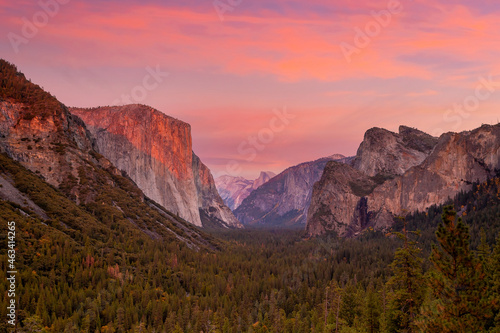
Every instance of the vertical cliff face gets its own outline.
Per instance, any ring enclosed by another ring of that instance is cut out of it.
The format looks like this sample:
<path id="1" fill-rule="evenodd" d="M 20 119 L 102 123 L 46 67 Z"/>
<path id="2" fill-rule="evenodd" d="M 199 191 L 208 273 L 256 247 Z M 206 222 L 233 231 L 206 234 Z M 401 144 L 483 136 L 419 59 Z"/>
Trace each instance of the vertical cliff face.
<path id="1" fill-rule="evenodd" d="M 308 215 L 307 230 L 310 235 L 318 235 L 331 230 L 342 236 L 356 235 L 368 226 L 384 229 L 392 225 L 394 214 L 401 214 L 405 211 L 412 212 L 418 210 L 422 211 L 435 204 L 441 204 L 461 191 L 471 189 L 471 183 L 475 181 L 484 181 L 500 170 L 500 125 L 492 126 L 485 125 L 473 131 L 443 134 L 438 140 L 421 132 L 403 126 L 398 134 L 378 129 L 368 131 L 352 166 L 329 163 L 321 179 L 315 186 Z"/>
<path id="2" fill-rule="evenodd" d="M 95 141 L 97 151 L 107 158 L 119 169 L 125 171 L 128 175 L 148 197 L 195 225 L 202 226 L 202 220 L 200 210 L 212 212 L 209 216 L 218 219 L 228 226 L 239 226 L 239 223 L 229 209 L 225 207 L 216 190 L 214 182 L 209 170 L 193 153 L 190 129 L 190 125 L 179 120 L 175 119 L 149 107 L 141 105 L 128 105 L 117 107 L 104 107 L 89 109 L 71 108 L 71 112 L 83 119 Z"/>
<path id="3" fill-rule="evenodd" d="M 218 192 L 212 175 L 210 171 L 194 153 L 193 156 L 193 169 L 196 188 L 198 195 L 198 204 L 200 216 L 203 225 L 211 226 L 215 223 L 224 226 L 242 228 L 242 224 L 237 220 L 233 213 L 224 203 Z"/>
<path id="4" fill-rule="evenodd" d="M 404 210 L 413 211 L 418 210 L 422 211 L 434 204 L 439 204 L 454 196 L 461 191 L 467 191 L 471 189 L 471 183 L 475 181 L 484 181 L 489 177 L 493 176 L 500 167 L 500 125 L 495 126 L 483 126 L 475 130 L 461 133 L 447 133 L 441 136 L 437 145 L 434 150 L 422 164 L 408 170 L 405 174 L 390 181 L 375 189 L 368 199 L 371 203 L 372 210 L 379 215 L 386 215 L 391 212 L 398 214 Z M 381 222 L 384 218 L 378 218 Z"/>
<path id="5" fill-rule="evenodd" d="M 244 224 L 258 225 L 272 227 L 277 226 L 284 227 L 303 227 L 306 222 L 306 218 L 311 198 L 314 183 L 320 179 L 326 164 L 330 161 L 343 159 L 342 154 L 329 157 L 291 167 L 274 177 L 251 193 L 234 212 L 237 218 Z"/>
<path id="6" fill-rule="evenodd" d="M 366 226 L 367 222 L 361 220 L 357 224 L 356 217 L 366 215 L 366 210 L 362 211 L 361 209 L 365 208 L 362 201 L 363 196 L 377 185 L 370 177 L 348 165 L 332 161 L 327 164 L 320 180 L 314 184 L 311 203 L 308 213 L 306 230 L 309 235 L 315 236 L 320 235 L 328 231 L 334 231 L 340 235 L 346 235 L 349 231 Z"/>

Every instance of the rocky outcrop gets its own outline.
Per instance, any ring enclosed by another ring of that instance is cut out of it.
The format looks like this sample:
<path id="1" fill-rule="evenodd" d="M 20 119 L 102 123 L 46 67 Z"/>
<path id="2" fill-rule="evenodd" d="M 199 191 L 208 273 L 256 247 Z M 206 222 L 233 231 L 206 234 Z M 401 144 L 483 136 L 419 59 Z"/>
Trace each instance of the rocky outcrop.
<path id="1" fill-rule="evenodd" d="M 423 163 L 409 170 L 403 175 L 392 180 L 375 189 L 368 198 L 372 203 L 373 210 L 378 214 L 384 214 L 392 212 L 398 214 L 405 210 L 409 211 L 424 210 L 434 204 L 440 204 L 462 191 L 470 191 L 472 182 L 483 182 L 489 177 L 494 176 L 500 167 L 500 125 L 492 126 L 485 125 L 473 131 L 458 133 L 446 133 L 440 137 L 438 144 L 434 150 Z"/>
<path id="2" fill-rule="evenodd" d="M 67 179 L 68 175 L 78 176 L 78 168 L 86 163 L 88 152 L 93 148 L 93 143 L 82 121 L 77 117 L 70 114 L 65 106 L 52 100 L 53 106 L 45 110 L 44 114 L 34 115 L 30 113 L 30 107 L 14 100 L 0 100 L 0 150 L 15 160 L 20 162 L 31 171 L 41 176 L 50 184 L 57 187 Z"/>
<path id="3" fill-rule="evenodd" d="M 233 211 L 240 206 L 243 200 L 250 195 L 250 193 L 268 181 L 276 175 L 272 172 L 261 172 L 258 178 L 252 181 L 241 177 L 237 177 L 226 175 L 218 177 L 215 181 L 217 189 L 225 204 Z"/>
<path id="4" fill-rule="evenodd" d="M 412 167 L 421 164 L 430 153 L 437 143 L 438 139 L 418 130 L 404 126 L 400 126 L 398 134 L 381 128 L 372 128 L 365 133 L 364 139 L 359 148 L 356 157 L 353 162 L 354 167 L 369 176 L 384 175 L 400 175 Z"/>
<path id="5" fill-rule="evenodd" d="M 257 179 L 255 179 L 252 183 L 252 190 L 254 190 L 261 186 L 267 182 L 272 178 L 276 176 L 276 174 L 272 172 L 268 171 L 264 172 L 265 171 L 262 171 Z"/>
<path id="6" fill-rule="evenodd" d="M 57 229 L 79 243 L 87 237 L 101 243 L 131 237 L 137 240 L 146 238 L 181 244 L 193 249 L 216 249 L 219 245 L 197 228 L 145 196 L 135 183 L 103 156 L 95 151 L 96 143 L 82 120 L 69 112 L 67 108 L 54 97 L 30 81 L 11 64 L 0 58 L 0 167 L 0 201 L 9 201 L 2 206 L 19 208 L 19 213 L 26 216 L 39 217 L 41 221 L 48 220 L 47 227 Z M 202 178 L 206 178 L 207 171 L 202 171 Z M 206 180 L 200 180 L 200 187 Z"/>
<path id="7" fill-rule="evenodd" d="M 268 227 L 299 227 L 303 228 L 306 222 L 307 213 L 311 198 L 312 191 L 314 183 L 320 179 L 326 164 L 330 161 L 346 158 L 341 155 L 334 155 L 329 157 L 324 158 L 311 162 L 307 162 L 287 169 L 258 188 L 249 195 L 235 211 L 235 215 L 243 224 L 256 225 Z"/>
<path id="8" fill-rule="evenodd" d="M 236 219 L 233 213 L 224 203 L 218 192 L 212 175 L 210 171 L 201 161 L 197 156 L 193 154 L 193 170 L 195 183 L 198 196 L 198 206 L 201 220 L 203 225 L 210 226 L 222 225 L 228 227 L 242 227 L 241 223 Z"/>
<path id="9" fill-rule="evenodd" d="M 362 200 L 363 196 L 373 190 L 376 185 L 372 178 L 348 165 L 332 161 L 327 164 L 320 180 L 314 184 L 312 195 L 312 201 L 308 213 L 306 230 L 309 235 L 319 235 L 327 231 L 335 231 L 339 234 L 346 234 L 349 228 L 357 224 L 365 228 L 368 222 L 367 213 L 365 206 Z M 355 221 L 357 217 L 363 217 L 359 222 Z"/>
<path id="10" fill-rule="evenodd" d="M 352 167 L 332 163 L 328 164 L 320 181 L 315 185 L 307 222 L 307 230 L 310 235 L 318 235 L 332 230 L 341 236 L 353 236 L 369 226 L 379 229 L 385 229 L 393 224 L 393 216 L 406 212 L 423 211 L 432 205 L 444 203 L 461 191 L 471 190 L 472 182 L 483 181 L 497 173 L 500 168 L 500 125 L 491 126 L 485 125 L 475 130 L 459 133 L 444 133 L 435 144 L 433 138 L 419 132 L 413 132 L 409 147 L 400 134 L 408 129 L 403 127 L 399 135 L 378 129 L 370 130 L 360 148 Z M 388 139 L 388 144 L 384 146 L 380 138 Z M 377 140 L 373 140 L 373 133 L 383 133 L 377 136 Z M 377 160 L 386 157 L 389 161 Z M 373 161 L 372 165 L 366 161 Z M 421 153 L 425 155 L 423 159 Z"/>
<path id="11" fill-rule="evenodd" d="M 191 129 L 189 124 L 168 116 L 150 107 L 139 105 L 129 105 L 116 107 L 104 107 L 88 109 L 70 108 L 71 112 L 83 119 L 95 141 L 96 150 L 129 176 L 147 196 L 169 210 L 195 225 L 202 226 L 202 215 L 209 219 L 214 219 L 226 226 L 237 227 L 242 226 L 229 209 L 224 204 L 217 192 L 214 181 L 208 169 L 192 151 Z"/>

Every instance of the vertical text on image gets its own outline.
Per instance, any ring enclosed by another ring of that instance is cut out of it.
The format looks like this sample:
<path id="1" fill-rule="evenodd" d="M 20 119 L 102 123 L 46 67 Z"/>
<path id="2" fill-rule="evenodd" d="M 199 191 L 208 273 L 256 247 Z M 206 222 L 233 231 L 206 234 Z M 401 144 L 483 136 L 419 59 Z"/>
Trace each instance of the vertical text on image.
<path id="1" fill-rule="evenodd" d="M 8 286 L 7 295 L 9 299 L 7 310 L 8 325 L 16 326 L 16 276 L 17 272 L 16 267 L 16 226 L 14 221 L 10 221 L 8 224 L 8 233 L 7 237 L 8 241 L 8 251 L 7 278 Z"/>

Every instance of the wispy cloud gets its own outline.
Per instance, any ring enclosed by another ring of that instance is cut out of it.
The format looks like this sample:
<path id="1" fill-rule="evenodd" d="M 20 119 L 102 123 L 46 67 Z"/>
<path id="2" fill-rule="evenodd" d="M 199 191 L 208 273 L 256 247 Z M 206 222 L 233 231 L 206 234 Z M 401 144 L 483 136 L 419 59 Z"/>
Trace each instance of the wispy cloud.
<path id="1" fill-rule="evenodd" d="M 279 152 L 294 149 L 296 160 L 309 159 L 316 155 L 355 151 L 357 142 L 370 124 L 389 127 L 402 120 L 416 126 L 441 122 L 443 108 L 473 89 L 479 77 L 492 73 L 500 73 L 498 33 L 500 26 L 500 6 L 497 1 L 441 0 L 401 1 L 404 8 L 351 63 L 347 64 L 338 43 L 352 40 L 356 26 L 362 28 L 373 18 L 371 13 L 387 8 L 387 1 L 316 0 L 308 1 L 244 1 L 221 22 L 210 1 L 189 0 L 107 1 L 70 1 L 19 54 L 13 54 L 6 37 L 9 32 L 21 30 L 24 17 L 30 19 L 38 8 L 36 2 L 25 0 L 15 1 L 0 0 L 0 32 L 3 37 L 0 47 L 3 56 L 19 65 L 32 78 L 71 105 L 98 104 L 115 99 L 118 92 L 131 90 L 141 78 L 146 67 L 159 65 L 171 74 L 167 83 L 150 94 L 145 102 L 192 123 L 195 147 L 203 159 L 215 161 L 230 154 L 236 141 L 259 126 L 270 109 L 282 104 L 297 109 L 299 115 L 311 113 L 291 128 L 289 136 L 275 141 L 255 162 L 255 169 L 266 163 L 276 166 L 275 160 L 283 161 L 282 168 L 293 161 Z M 499 102 L 494 97 L 460 125 L 465 129 L 478 125 L 490 118 Z M 307 141 L 314 149 L 301 144 Z"/>

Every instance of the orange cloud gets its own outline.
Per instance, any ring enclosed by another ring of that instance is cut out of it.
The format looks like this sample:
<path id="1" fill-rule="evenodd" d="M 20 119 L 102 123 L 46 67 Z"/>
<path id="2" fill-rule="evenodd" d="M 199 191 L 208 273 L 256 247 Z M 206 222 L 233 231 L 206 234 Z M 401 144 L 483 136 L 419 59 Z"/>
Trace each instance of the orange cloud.
<path id="1" fill-rule="evenodd" d="M 442 111 L 474 90 L 479 76 L 500 73 L 499 50 L 496 36 L 500 23 L 500 13 L 483 11 L 462 5 L 427 0 L 411 1 L 402 0 L 403 12 L 392 16 L 391 21 L 347 62 L 340 48 L 340 42 L 355 45 L 356 28 L 363 30 L 375 21 L 371 12 L 387 9 L 387 1 L 316 0 L 292 6 L 287 2 L 279 0 L 271 5 L 280 7 L 274 10 L 268 2 L 257 0 L 237 7 L 221 22 L 210 1 L 203 7 L 174 6 L 147 3 L 139 5 L 128 2 L 68 2 L 19 54 L 9 55 L 11 61 L 47 68 L 47 72 L 36 73 L 43 79 L 50 68 L 65 72 L 53 80 L 67 79 L 69 71 L 75 70 L 75 77 L 86 69 L 95 74 L 86 82 L 75 86 L 93 94 L 91 104 L 99 93 L 111 102 L 116 96 L 108 97 L 121 79 L 113 76 L 118 72 L 158 65 L 165 70 L 174 72 L 171 85 L 150 93 L 157 107 L 192 124 L 195 140 L 208 157 L 233 156 L 235 144 L 265 125 L 272 107 L 279 107 L 282 100 L 305 116 L 290 128 L 290 135 L 275 141 L 254 163 L 292 163 L 279 150 L 288 150 L 296 146 L 296 157 L 303 160 L 314 158 L 304 143 L 311 143 L 308 138 L 322 139 L 325 144 L 313 152 L 317 155 L 336 152 L 348 145 L 353 152 L 354 143 L 370 125 L 395 126 L 397 122 L 407 121 L 410 113 L 414 114 L 414 125 L 442 122 Z M 30 18 L 38 8 L 36 3 L 25 1 L 16 2 L 0 0 L 0 29 L 5 36 L 10 31 L 21 31 L 23 16 Z M 251 85 L 268 84 L 270 88 L 255 89 L 250 93 L 223 90 L 232 88 L 231 81 L 244 80 L 250 83 L 241 84 L 238 89 L 245 90 Z M 485 120 L 492 115 L 496 104 L 494 99 L 485 104 L 484 118 L 478 113 L 473 120 L 474 124 Z M 348 144 L 329 146 L 335 139 L 341 143 L 344 137 Z M 68 89 L 64 81 L 56 83 L 60 89 Z M 472 128 L 472 116 L 470 123 L 464 121 L 463 128 Z M 9 45 L 1 44 L 2 52 L 9 49 Z M 136 84 L 133 78 L 124 84 Z M 177 109 L 163 106 L 182 105 Z M 178 102 L 180 95 L 186 102 Z M 71 97 L 81 92 L 76 89 Z"/>

